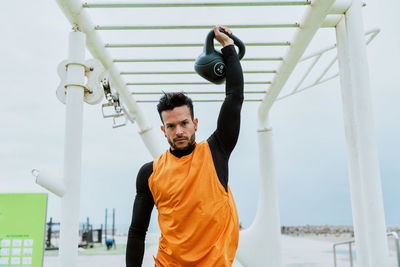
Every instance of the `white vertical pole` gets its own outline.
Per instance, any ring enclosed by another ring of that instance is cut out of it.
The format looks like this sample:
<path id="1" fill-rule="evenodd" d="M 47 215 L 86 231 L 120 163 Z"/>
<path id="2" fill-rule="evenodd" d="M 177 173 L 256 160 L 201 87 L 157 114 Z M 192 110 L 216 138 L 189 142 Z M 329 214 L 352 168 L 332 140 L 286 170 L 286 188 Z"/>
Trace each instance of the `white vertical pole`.
<path id="1" fill-rule="evenodd" d="M 350 62 L 347 39 L 347 35 L 345 19 L 343 18 L 336 26 L 337 45 L 339 66 L 343 106 L 344 125 L 347 144 L 348 163 L 349 173 L 349 180 L 351 195 L 352 212 L 355 237 L 355 243 L 357 254 L 357 266 L 370 267 L 369 261 L 368 226 L 368 221 L 365 214 L 365 202 L 363 198 L 363 182 L 360 175 L 360 168 L 358 160 L 359 156 L 357 142 L 357 135 L 355 123 L 354 109 L 353 105 L 354 101 L 354 97 L 358 97 L 354 93 L 354 87 L 352 83 L 351 76 Z"/>
<path id="2" fill-rule="evenodd" d="M 64 196 L 62 197 L 61 208 L 60 241 L 60 267 L 76 267 L 78 252 L 79 224 L 80 200 L 81 155 L 82 147 L 82 135 L 83 105 L 84 89 L 79 86 L 67 86 L 66 105 L 65 145 L 64 150 L 64 182 L 66 189 Z M 70 32 L 69 39 L 69 45 L 68 58 L 70 62 L 82 63 L 85 58 L 85 35 L 78 31 Z M 85 68 L 80 65 L 70 64 L 67 70 L 67 84 L 84 84 L 85 78 Z"/>
<path id="3" fill-rule="evenodd" d="M 258 130 L 260 172 L 259 197 L 257 213 L 253 224 L 246 230 L 241 231 L 239 240 L 239 244 L 237 256 L 238 260 L 245 266 L 258 267 L 282 267 L 280 222 L 277 187 L 276 181 L 273 142 L 272 128 L 267 128 Z"/>
<path id="4" fill-rule="evenodd" d="M 388 257 L 389 253 L 386 234 L 386 230 L 381 183 L 376 138 L 373 120 L 372 104 L 366 48 L 364 37 L 364 31 L 361 8 L 362 4 L 360 0 L 353 0 L 351 6 L 345 14 L 349 49 L 351 74 L 354 87 L 354 96 L 353 101 L 355 121 L 355 126 L 357 130 L 357 143 L 359 159 L 360 175 L 363 181 L 363 198 L 365 205 L 365 218 L 368 222 L 368 239 L 370 259 L 371 266 L 377 266 L 384 267 L 388 266 Z"/>

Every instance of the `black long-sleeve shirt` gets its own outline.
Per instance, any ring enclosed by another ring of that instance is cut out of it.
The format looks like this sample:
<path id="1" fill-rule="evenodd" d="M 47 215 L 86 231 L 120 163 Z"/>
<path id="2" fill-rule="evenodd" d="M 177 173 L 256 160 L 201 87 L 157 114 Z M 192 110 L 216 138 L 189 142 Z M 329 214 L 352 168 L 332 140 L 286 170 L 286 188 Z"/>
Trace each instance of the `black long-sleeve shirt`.
<path id="1" fill-rule="evenodd" d="M 233 45 L 229 45 L 221 49 L 227 69 L 226 72 L 226 96 L 219 113 L 217 124 L 217 128 L 214 132 L 207 140 L 211 151 L 214 164 L 219 180 L 227 191 L 228 181 L 228 162 L 230 155 L 234 148 L 238 138 L 240 126 L 240 114 L 243 101 L 243 75 L 239 59 Z M 136 195 L 133 207 L 132 221 L 129 229 L 127 246 L 126 251 L 126 267 L 137 267 L 142 265 L 145 243 L 145 237 L 149 224 L 154 202 L 151 192 L 148 185 L 148 180 L 153 171 L 153 161 L 143 165 L 138 174 L 136 182 Z M 172 154 L 177 157 L 181 157 L 190 154 L 194 149 L 194 145 L 185 150 L 171 150 Z"/>

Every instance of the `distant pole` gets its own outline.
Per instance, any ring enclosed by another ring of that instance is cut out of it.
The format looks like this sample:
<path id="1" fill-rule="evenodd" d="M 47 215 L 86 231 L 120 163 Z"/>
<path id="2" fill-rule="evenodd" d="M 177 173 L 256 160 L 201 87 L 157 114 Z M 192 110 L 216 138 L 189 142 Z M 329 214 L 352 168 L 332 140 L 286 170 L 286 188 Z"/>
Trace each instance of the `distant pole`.
<path id="1" fill-rule="evenodd" d="M 46 247 L 50 247 L 51 245 L 52 228 L 52 217 L 50 217 L 50 220 L 48 224 L 47 238 Z"/>
<path id="2" fill-rule="evenodd" d="M 99 242 L 102 243 L 102 239 L 103 229 L 103 224 L 101 224 L 101 229 L 100 227 L 101 231 L 100 229 L 99 239 Z"/>
<path id="3" fill-rule="evenodd" d="M 105 236 L 105 243 L 107 240 L 107 223 L 108 217 L 107 219 L 108 211 L 106 207 L 105 212 L 105 230 L 104 228 Z"/>
<path id="4" fill-rule="evenodd" d="M 113 208 L 113 215 L 112 230 L 112 235 L 114 239 L 115 233 L 115 208 Z"/>
<path id="5" fill-rule="evenodd" d="M 78 254 L 79 230 L 80 196 L 81 165 L 82 145 L 83 111 L 83 104 L 84 90 L 80 85 L 84 84 L 85 80 L 85 68 L 81 65 L 85 58 L 85 34 L 75 29 L 69 35 L 69 42 L 68 59 L 71 63 L 66 66 L 67 70 L 66 111 L 65 137 L 64 150 L 64 182 L 66 189 L 61 201 L 60 249 L 60 267 L 76 267 Z"/>

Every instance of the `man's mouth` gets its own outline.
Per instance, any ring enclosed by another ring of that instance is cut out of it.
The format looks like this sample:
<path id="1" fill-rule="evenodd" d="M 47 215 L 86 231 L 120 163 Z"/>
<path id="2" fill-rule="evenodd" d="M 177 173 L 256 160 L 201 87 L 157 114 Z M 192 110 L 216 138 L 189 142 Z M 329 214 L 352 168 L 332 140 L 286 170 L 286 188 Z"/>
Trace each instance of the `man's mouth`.
<path id="1" fill-rule="evenodd" d="M 185 138 L 177 138 L 176 137 L 175 142 L 181 142 L 186 141 L 189 139 Z"/>

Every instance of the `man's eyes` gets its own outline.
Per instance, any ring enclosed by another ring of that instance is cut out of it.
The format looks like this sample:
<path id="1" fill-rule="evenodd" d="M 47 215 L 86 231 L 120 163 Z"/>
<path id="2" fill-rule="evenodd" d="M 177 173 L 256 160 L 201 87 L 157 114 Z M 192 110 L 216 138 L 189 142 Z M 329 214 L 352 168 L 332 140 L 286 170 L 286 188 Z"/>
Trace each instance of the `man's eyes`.
<path id="1" fill-rule="evenodd" d="M 167 128 L 171 129 L 175 128 L 176 125 L 168 124 L 167 123 Z M 184 121 L 180 123 L 180 125 L 185 126 L 189 123 L 188 121 Z"/>

